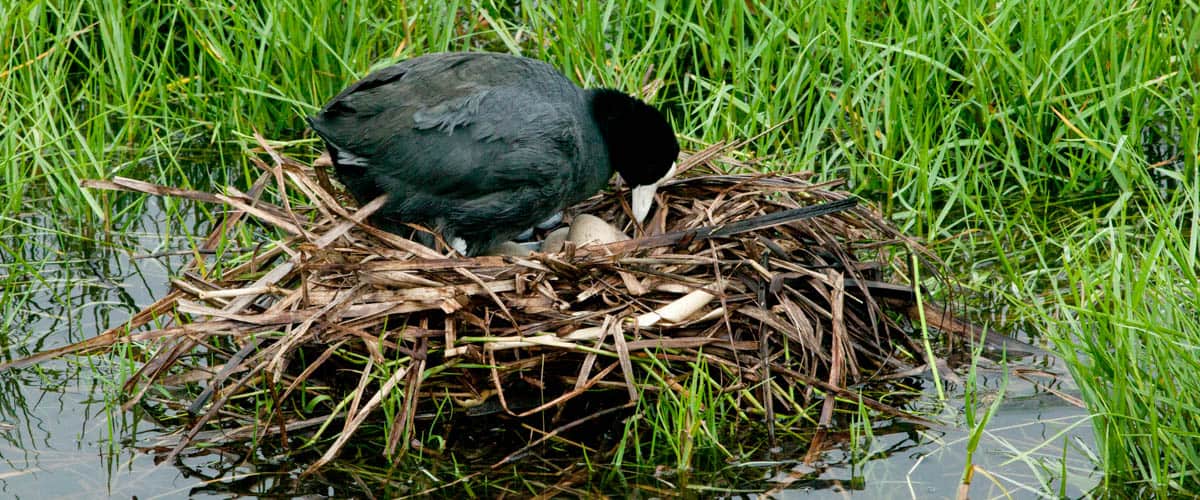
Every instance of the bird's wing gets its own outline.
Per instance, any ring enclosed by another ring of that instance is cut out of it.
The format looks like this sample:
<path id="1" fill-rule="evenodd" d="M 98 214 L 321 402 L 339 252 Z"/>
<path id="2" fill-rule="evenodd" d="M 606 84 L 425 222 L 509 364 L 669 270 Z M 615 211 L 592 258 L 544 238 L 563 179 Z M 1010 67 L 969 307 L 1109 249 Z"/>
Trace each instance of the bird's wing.
<path id="1" fill-rule="evenodd" d="M 379 71 L 353 85 L 328 104 L 320 114 L 310 120 L 318 134 L 352 161 L 350 167 L 360 169 L 352 176 L 370 181 L 384 192 L 399 194 L 410 192 L 468 198 L 515 189 L 535 179 L 551 179 L 574 174 L 569 170 L 578 158 L 580 127 L 570 111 L 578 98 L 575 88 L 547 65 L 519 59 L 480 58 L 448 53 L 444 58 L 410 60 Z M 513 85 L 520 82 L 545 81 L 546 70 L 562 83 L 534 89 Z"/>

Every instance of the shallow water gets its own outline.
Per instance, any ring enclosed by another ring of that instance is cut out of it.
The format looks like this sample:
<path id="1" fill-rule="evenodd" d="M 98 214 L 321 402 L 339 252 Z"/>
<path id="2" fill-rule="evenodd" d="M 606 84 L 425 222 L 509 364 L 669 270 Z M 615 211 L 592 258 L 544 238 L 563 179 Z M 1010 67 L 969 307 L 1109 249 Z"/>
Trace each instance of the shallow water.
<path id="1" fill-rule="evenodd" d="M 172 467 L 155 467 L 152 456 L 124 446 L 132 422 L 127 415 L 107 415 L 106 400 L 122 377 L 104 356 L 53 360 L 30 367 L 0 372 L 4 388 L 0 410 L 4 423 L 13 426 L 0 431 L 0 492 L 16 498 L 66 498 L 183 496 L 200 481 L 185 477 Z M 0 336 L 5 342 L 5 360 L 12 360 L 88 338 L 122 322 L 168 290 L 168 269 L 179 265 L 180 259 L 131 259 L 131 253 L 55 236 L 48 228 L 56 224 L 42 216 L 27 216 L 28 230 L 5 245 L 18 250 L 20 261 L 44 264 L 34 273 L 13 263 L 12 256 L 2 256 L 0 272 L 12 284 L 2 289 L 12 310 L 4 310 L 6 321 Z M 116 243 L 134 252 L 149 252 L 163 244 L 163 226 L 155 222 L 162 211 L 156 200 L 149 200 L 146 214 Z"/>
<path id="2" fill-rule="evenodd" d="M 76 357 L 0 373 L 0 417 L 5 425 L 0 431 L 0 493 L 17 498 L 94 498 L 98 496 L 152 498 L 226 496 L 233 492 L 328 494 L 334 489 L 306 483 L 299 492 L 286 481 L 247 479 L 257 477 L 285 477 L 297 472 L 266 465 L 258 471 L 253 464 L 228 468 L 219 457 L 192 457 L 182 465 L 155 465 L 153 456 L 138 449 L 161 438 L 161 431 L 124 413 L 106 414 L 106 397 L 113 397 L 125 375 L 106 357 Z M 109 245 L 81 244 L 36 227 L 55 227 L 51 221 L 28 216 L 29 232 L 5 244 L 20 251 L 20 262 L 44 262 L 34 275 L 13 263 L 12 256 L 0 256 L 0 274 L 9 284 L 3 292 L 22 300 L 8 300 L 3 335 L 7 360 L 91 337 L 117 324 L 168 291 L 168 277 L 188 256 L 136 258 L 132 255 L 191 248 L 184 234 L 205 232 L 194 213 L 180 220 L 161 222 L 164 213 L 160 200 L 150 199 L 142 216 Z M 910 425 L 877 423 L 873 439 L 862 439 L 858 451 L 844 444 L 822 454 L 812 466 L 800 463 L 805 449 L 785 450 L 797 459 L 730 465 L 735 468 L 760 470 L 760 491 L 778 487 L 783 498 L 843 497 L 847 492 L 865 498 L 947 498 L 955 495 L 962 472 L 968 435 L 964 427 L 962 387 L 951 384 L 949 410 L 939 410 L 928 382 L 926 396 L 915 404 L 951 426 L 943 430 L 922 429 Z M 989 425 L 973 461 L 982 469 L 975 476 L 970 497 L 1037 498 L 1044 491 L 1058 492 L 1065 463 L 1067 481 L 1062 491 L 1072 498 L 1084 494 L 1100 480 L 1088 458 L 1094 440 L 1085 412 L 1033 383 L 1012 376 L 1003 404 Z M 1077 396 L 1062 364 L 1049 357 L 1031 357 L 1013 364 L 1063 374 L 1057 380 L 1038 379 L 1057 390 Z M 999 385 L 999 369 L 982 369 L 985 402 Z M 722 486 L 693 484 L 703 495 L 724 491 Z"/>

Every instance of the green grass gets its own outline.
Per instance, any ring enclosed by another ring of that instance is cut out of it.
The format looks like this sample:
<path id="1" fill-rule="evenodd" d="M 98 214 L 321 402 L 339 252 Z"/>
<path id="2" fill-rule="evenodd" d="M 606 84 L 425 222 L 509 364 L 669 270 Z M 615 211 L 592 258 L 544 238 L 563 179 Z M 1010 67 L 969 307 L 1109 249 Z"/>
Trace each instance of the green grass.
<path id="1" fill-rule="evenodd" d="M 843 177 L 908 231 L 937 243 L 936 250 L 966 287 L 999 299 L 1012 320 L 1035 328 L 1067 359 L 1095 419 L 1107 487 L 1138 489 L 1163 496 L 1200 489 L 1197 410 L 1200 379 L 1200 282 L 1197 278 L 1200 120 L 1200 26 L 1196 1 L 983 1 L 853 2 L 700 0 L 679 2 L 458 1 L 372 2 L 312 1 L 300 6 L 276 0 L 247 4 L 199 0 L 163 5 L 142 0 L 13 1 L 0 4 L 0 218 L 0 317 L 13 317 L 28 304 L 26 272 L 37 275 L 44 266 L 21 257 L 19 241 L 32 232 L 57 234 L 65 259 L 81 259 L 109 231 L 120 232 L 145 206 L 141 198 L 78 189 L 79 179 L 123 175 L 200 189 L 244 181 L 248 167 L 241 154 L 253 130 L 281 140 L 311 138 L 302 119 L 347 83 L 387 61 L 438 50 L 503 50 L 546 59 L 581 83 L 633 90 L 661 79 L 655 96 L 689 147 L 762 135 L 744 148 L 772 169 L 812 169 L 827 177 Z M 186 167 L 199 150 L 209 163 L 203 168 Z M 315 142 L 294 144 L 296 151 L 315 152 Z M 691 450 L 673 451 L 685 466 Z M 168 217 L 178 217 L 178 204 L 167 204 Z M 1150 151 L 1166 145 L 1174 159 Z"/>
<path id="2" fill-rule="evenodd" d="M 969 431 L 969 436 L 966 447 L 966 457 L 961 481 L 959 498 L 966 498 L 976 470 L 973 459 L 988 423 L 993 417 L 1003 401 L 1003 397 L 1008 385 L 1007 363 L 1000 364 L 1004 371 L 997 393 L 988 407 L 983 409 L 980 399 L 981 391 L 979 385 L 977 363 L 982 357 L 982 345 L 979 345 L 973 356 L 965 382 L 967 386 L 964 391 L 964 407 L 965 424 Z"/>
<path id="3" fill-rule="evenodd" d="M 1062 285 L 1069 292 L 1053 297 L 1041 312 L 1053 332 L 1057 347 L 1072 359 L 1073 373 L 1087 400 L 1095 405 L 1097 434 L 1106 468 L 1133 489 L 1161 494 L 1192 489 L 1200 480 L 1196 471 L 1200 470 L 1200 423 L 1194 418 L 1200 408 L 1200 396 L 1194 385 L 1200 378 L 1200 283 L 1197 279 L 1196 219 L 1180 209 L 1195 213 L 1197 190 L 1192 180 L 1169 201 L 1137 207 L 1115 208 L 1078 226 L 1072 258 L 1064 259 Z"/>

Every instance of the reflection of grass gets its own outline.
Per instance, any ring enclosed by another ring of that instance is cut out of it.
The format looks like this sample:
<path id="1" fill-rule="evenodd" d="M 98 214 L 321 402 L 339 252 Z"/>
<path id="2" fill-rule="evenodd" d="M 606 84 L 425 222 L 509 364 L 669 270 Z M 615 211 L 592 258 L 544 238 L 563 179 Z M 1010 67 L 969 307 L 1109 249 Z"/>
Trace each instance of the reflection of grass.
<path id="1" fill-rule="evenodd" d="M 0 280 L 0 316 L 7 321 L 30 309 L 27 288 L 38 285 L 44 266 L 13 249 L 29 230 L 18 214 L 44 211 L 66 246 L 89 240 L 103 229 L 119 230 L 145 203 L 137 197 L 79 190 L 80 178 L 126 175 L 181 185 L 223 184 L 242 175 L 241 145 L 253 127 L 270 137 L 293 138 L 305 134 L 301 117 L 379 61 L 438 50 L 485 49 L 517 51 L 549 60 L 580 82 L 632 90 L 662 80 L 653 100 L 666 108 L 690 146 L 762 134 L 745 151 L 767 159 L 762 168 L 813 168 L 827 176 L 842 175 L 912 233 L 940 243 L 937 251 L 967 286 L 998 298 L 1009 318 L 1040 330 L 1066 358 L 1092 412 L 1108 481 L 1162 494 L 1200 489 L 1197 410 L 1200 281 L 1197 277 L 1197 143 L 1196 6 L 1169 0 L 1130 3 L 1061 1 L 944 3 L 743 1 L 653 2 L 585 2 L 418 1 L 399 3 L 316 1 L 304 5 L 276 0 L 247 4 L 202 0 L 165 6 L 140 0 L 86 0 L 79 2 L 8 2 L 0 10 L 0 117 Z M 1149 168 L 1142 130 L 1164 130 L 1185 157 Z M 200 173 L 180 167 L 189 148 L 215 150 L 221 159 Z M 698 449 L 675 442 L 678 465 L 685 466 Z M 179 205 L 168 201 L 166 217 L 176 220 Z"/>

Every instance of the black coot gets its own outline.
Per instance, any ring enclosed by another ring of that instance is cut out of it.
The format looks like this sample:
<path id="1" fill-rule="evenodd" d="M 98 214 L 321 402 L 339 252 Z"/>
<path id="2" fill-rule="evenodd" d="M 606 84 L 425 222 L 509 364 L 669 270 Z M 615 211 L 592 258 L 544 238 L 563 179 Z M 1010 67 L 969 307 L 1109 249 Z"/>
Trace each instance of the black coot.
<path id="1" fill-rule="evenodd" d="M 308 121 L 325 142 L 338 178 L 361 204 L 388 193 L 388 201 L 375 217 L 376 224 L 399 233 L 407 222 L 437 229 L 458 252 L 474 256 L 552 217 L 567 206 L 587 198 L 604 187 L 615 170 L 633 189 L 633 207 L 639 221 L 647 215 L 657 184 L 672 174 L 679 147 L 670 125 L 656 109 L 626 94 L 610 89 L 582 90 L 545 62 L 511 55 L 486 53 L 439 53 L 414 58 L 374 72 L 344 90 Z"/>

